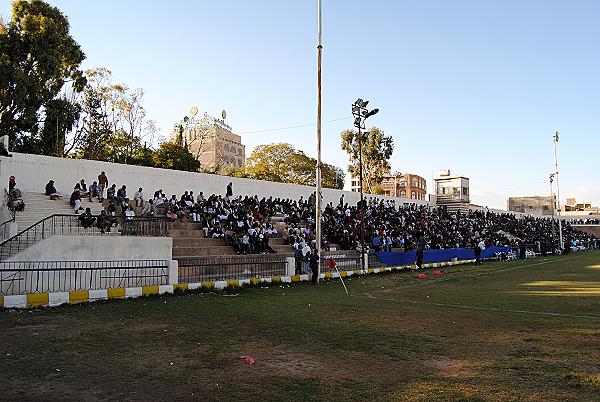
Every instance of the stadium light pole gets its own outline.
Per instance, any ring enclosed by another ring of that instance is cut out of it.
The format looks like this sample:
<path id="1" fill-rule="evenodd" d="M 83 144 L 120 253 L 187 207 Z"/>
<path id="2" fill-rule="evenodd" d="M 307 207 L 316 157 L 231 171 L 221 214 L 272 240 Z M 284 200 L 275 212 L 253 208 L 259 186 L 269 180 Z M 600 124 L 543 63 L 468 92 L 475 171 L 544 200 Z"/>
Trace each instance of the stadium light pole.
<path id="1" fill-rule="evenodd" d="M 558 218 L 559 240 L 559 247 L 562 254 L 564 248 L 562 232 L 562 226 L 560 216 L 560 195 L 559 182 L 558 178 L 559 174 L 557 158 L 557 145 L 559 138 L 559 133 L 560 132 L 556 131 L 553 136 L 554 159 L 555 167 L 555 173 L 557 189 L 557 198 Z"/>
<path id="2" fill-rule="evenodd" d="M 318 100 L 317 105 L 317 151 L 316 178 L 315 222 L 316 248 L 319 258 L 317 264 L 317 276 L 316 283 L 319 282 L 321 270 L 321 246 L 322 236 L 321 213 L 321 156 L 321 103 L 322 105 L 321 90 L 322 85 L 321 76 L 322 50 L 322 22 L 321 18 L 322 4 L 321 0 L 318 0 L 318 28 L 317 49 L 318 53 L 317 80 L 317 96 Z"/>
<path id="3" fill-rule="evenodd" d="M 364 206 L 363 183 L 362 149 L 363 136 L 362 132 L 365 128 L 365 123 L 366 119 L 378 113 L 379 109 L 375 108 L 370 111 L 366 108 L 369 102 L 362 99 L 358 98 L 352 106 L 352 114 L 354 118 L 354 127 L 358 128 L 359 161 L 359 179 L 360 201 L 360 233 L 361 255 L 361 269 L 365 269 L 364 253 L 365 255 L 364 234 Z"/>
<path id="4" fill-rule="evenodd" d="M 551 229 L 551 242 L 552 252 L 554 249 L 554 220 L 556 212 L 556 203 L 553 197 L 553 182 L 555 174 L 556 173 L 551 173 L 549 176 L 550 189 L 551 203 L 552 208 Z"/>

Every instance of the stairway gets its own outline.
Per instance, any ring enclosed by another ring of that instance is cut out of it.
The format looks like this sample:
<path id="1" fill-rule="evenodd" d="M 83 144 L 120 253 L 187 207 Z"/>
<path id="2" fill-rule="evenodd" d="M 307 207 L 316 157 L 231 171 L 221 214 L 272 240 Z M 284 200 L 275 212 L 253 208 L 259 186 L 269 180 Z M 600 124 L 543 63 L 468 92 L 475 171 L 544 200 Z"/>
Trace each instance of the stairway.
<path id="1" fill-rule="evenodd" d="M 43 219 L 54 214 L 59 214 L 74 215 L 74 209 L 70 206 L 68 197 L 66 196 L 61 199 L 52 200 L 43 193 L 29 192 L 23 194 L 23 200 L 25 204 L 25 211 L 16 212 L 15 219 L 17 226 L 17 231 L 19 232 L 26 229 Z M 90 207 L 93 215 L 101 214 L 102 206 L 95 198 L 92 203 L 86 198 L 82 198 L 82 208 Z"/>
<path id="2" fill-rule="evenodd" d="M 228 244 L 225 239 L 206 238 L 204 232 L 199 223 L 191 222 L 179 223 L 181 222 L 173 222 L 168 224 L 169 236 L 173 238 L 173 259 L 179 260 L 191 257 L 224 256 L 233 256 L 237 255 L 235 249 Z"/>

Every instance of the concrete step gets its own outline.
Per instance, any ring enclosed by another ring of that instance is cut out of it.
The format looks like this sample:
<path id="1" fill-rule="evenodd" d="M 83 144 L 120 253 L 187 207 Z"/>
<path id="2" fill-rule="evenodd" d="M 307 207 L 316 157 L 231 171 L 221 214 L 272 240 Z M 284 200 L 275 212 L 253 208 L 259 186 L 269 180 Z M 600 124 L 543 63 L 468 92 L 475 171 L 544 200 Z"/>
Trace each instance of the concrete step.
<path id="1" fill-rule="evenodd" d="M 199 247 L 222 246 L 229 246 L 224 239 L 208 238 L 202 238 L 194 237 L 184 238 L 181 237 L 173 239 L 173 247 Z"/>
<path id="2" fill-rule="evenodd" d="M 205 238 L 205 235 L 203 230 L 195 230 L 175 229 L 170 229 L 168 232 L 170 237 L 173 237 L 174 239 L 179 238 Z"/>
<path id="3" fill-rule="evenodd" d="M 190 257 L 205 256 L 210 256 L 237 255 L 236 251 L 230 246 L 211 246 L 209 247 L 173 247 L 173 257 L 179 257 L 186 256 Z"/>

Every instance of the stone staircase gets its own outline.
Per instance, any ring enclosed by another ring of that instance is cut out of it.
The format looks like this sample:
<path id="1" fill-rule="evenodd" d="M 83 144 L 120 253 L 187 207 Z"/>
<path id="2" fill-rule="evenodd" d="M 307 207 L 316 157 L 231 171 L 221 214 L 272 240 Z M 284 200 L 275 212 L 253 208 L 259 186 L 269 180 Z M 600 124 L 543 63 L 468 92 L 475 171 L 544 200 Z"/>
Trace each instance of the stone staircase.
<path id="1" fill-rule="evenodd" d="M 74 210 L 69 204 L 69 198 L 66 196 L 61 199 L 52 200 L 43 193 L 29 192 L 23 194 L 23 200 L 25 204 L 25 211 L 16 212 L 15 219 L 18 233 L 45 218 L 54 214 L 59 214 L 74 215 Z M 93 215 L 98 215 L 103 208 L 102 205 L 94 198 L 92 203 L 86 198 L 82 198 L 82 208 L 90 207 Z"/>
<path id="2" fill-rule="evenodd" d="M 169 236 L 173 238 L 173 259 L 181 260 L 186 258 L 216 256 L 237 256 L 235 249 L 228 244 L 225 239 L 206 238 L 204 232 L 199 223 L 189 222 L 179 223 L 181 222 L 173 222 L 168 224 Z"/>

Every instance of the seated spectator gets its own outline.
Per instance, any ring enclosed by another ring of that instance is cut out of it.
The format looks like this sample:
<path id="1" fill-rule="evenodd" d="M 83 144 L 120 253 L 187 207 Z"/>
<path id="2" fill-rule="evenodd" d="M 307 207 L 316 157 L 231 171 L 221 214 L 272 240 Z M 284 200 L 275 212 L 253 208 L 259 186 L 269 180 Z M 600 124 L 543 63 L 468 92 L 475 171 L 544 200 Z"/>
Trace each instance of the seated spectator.
<path id="1" fill-rule="evenodd" d="M 85 197 L 89 195 L 88 189 L 84 179 L 81 179 L 79 183 L 75 186 L 79 185 L 80 195 L 81 197 Z"/>
<path id="2" fill-rule="evenodd" d="M 105 210 L 102 210 L 99 216 L 98 215 L 97 226 L 101 231 L 101 233 L 105 233 L 105 231 L 106 231 L 110 232 L 113 224 L 113 218 L 110 217 Z"/>
<path id="3" fill-rule="evenodd" d="M 121 204 L 121 214 L 124 215 L 125 215 L 126 210 L 131 209 L 130 201 L 129 198 L 125 198 Z"/>
<path id="4" fill-rule="evenodd" d="M 148 201 L 144 206 L 141 213 L 142 216 L 149 217 L 155 216 L 156 212 L 156 209 L 154 203 L 152 199 L 149 199 Z"/>
<path id="5" fill-rule="evenodd" d="M 117 201 L 118 205 L 122 205 L 122 204 L 127 197 L 126 190 L 126 186 L 124 185 L 118 190 L 117 191 L 117 195 L 116 193 Z"/>
<path id="6" fill-rule="evenodd" d="M 140 187 L 136 193 L 135 191 L 134 198 L 134 199 L 136 207 L 139 207 L 144 205 L 144 200 L 143 191 L 141 187 Z"/>
<path id="7" fill-rule="evenodd" d="M 25 203 L 22 199 L 22 195 L 21 190 L 13 186 L 8 195 L 8 208 L 13 211 L 18 211 L 16 212 L 24 211 L 25 207 Z"/>
<path id="8" fill-rule="evenodd" d="M 111 200 L 110 199 L 109 204 L 106 209 L 108 214 L 113 217 L 116 216 L 116 207 L 114 201 L 115 200 Z"/>
<path id="9" fill-rule="evenodd" d="M 86 228 L 93 226 L 93 225 L 96 220 L 96 219 L 92 214 L 90 209 L 89 207 L 85 209 L 85 211 L 79 216 L 78 220 L 79 219 L 83 227 Z"/>
<path id="10" fill-rule="evenodd" d="M 16 180 L 15 176 L 10 176 L 9 179 L 9 193 L 14 187 L 15 189 L 16 184 Z"/>
<path id="11" fill-rule="evenodd" d="M 100 203 L 102 199 L 100 191 L 100 187 L 96 181 L 94 181 L 89 187 L 89 192 L 88 197 L 89 195 L 89 201 L 92 202 L 92 197 L 96 197 Z"/>
<path id="12" fill-rule="evenodd" d="M 135 213 L 131 207 L 132 206 L 128 206 L 124 211 L 124 213 L 125 219 L 130 220 L 132 220 L 135 215 Z"/>
<path id="13" fill-rule="evenodd" d="M 55 200 L 63 197 L 62 193 L 58 192 L 54 185 L 54 181 L 50 180 L 46 185 L 45 190 L 45 195 L 49 196 L 51 200 Z"/>
<path id="14" fill-rule="evenodd" d="M 107 190 L 107 199 L 110 200 L 115 201 L 116 199 L 116 184 L 112 184 Z"/>
<path id="15" fill-rule="evenodd" d="M 77 185 L 76 185 L 70 197 L 70 205 L 74 208 L 75 214 L 76 214 L 80 213 L 78 211 L 84 209 L 81 205 L 81 197 L 79 188 L 79 184 Z"/>

